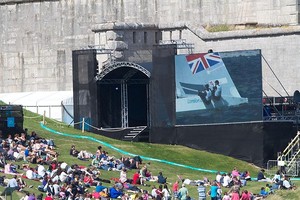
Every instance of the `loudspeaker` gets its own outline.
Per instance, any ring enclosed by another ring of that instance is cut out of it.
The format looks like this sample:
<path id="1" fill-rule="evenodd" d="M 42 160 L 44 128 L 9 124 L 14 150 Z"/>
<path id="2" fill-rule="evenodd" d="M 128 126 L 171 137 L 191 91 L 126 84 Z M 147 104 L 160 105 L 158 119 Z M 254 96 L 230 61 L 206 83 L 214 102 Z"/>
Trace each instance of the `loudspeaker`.
<path id="1" fill-rule="evenodd" d="M 300 93 L 297 89 L 294 93 L 293 99 L 296 104 L 300 103 Z"/>
<path id="2" fill-rule="evenodd" d="M 74 110 L 74 120 L 75 128 L 81 128 L 81 124 L 75 124 L 76 122 L 80 122 L 84 118 L 91 125 L 98 127 L 98 116 L 97 109 L 98 111 L 97 94 L 97 85 L 95 79 L 98 67 L 98 63 L 96 57 L 96 50 L 92 49 L 86 50 L 76 50 L 72 52 L 73 74 L 73 88 Z M 85 126 L 85 128 L 88 132 L 90 126 Z"/>
<path id="3" fill-rule="evenodd" d="M 23 120 L 24 122 L 23 113 L 23 109 L 22 105 L 4 105 L 0 106 L 0 129 L 4 138 L 6 135 L 10 134 L 21 133 L 23 130 Z"/>

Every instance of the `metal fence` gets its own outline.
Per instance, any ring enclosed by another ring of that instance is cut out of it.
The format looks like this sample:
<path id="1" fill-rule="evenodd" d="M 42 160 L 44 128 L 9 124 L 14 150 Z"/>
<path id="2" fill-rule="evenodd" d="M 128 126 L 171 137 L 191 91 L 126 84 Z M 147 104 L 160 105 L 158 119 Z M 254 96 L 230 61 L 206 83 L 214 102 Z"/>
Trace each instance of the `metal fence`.
<path id="1" fill-rule="evenodd" d="M 45 113 L 45 117 L 51 118 L 60 121 L 62 121 L 62 109 L 63 109 L 61 105 L 44 105 L 40 106 L 36 105 L 38 106 L 23 106 L 23 108 L 32 112 L 42 115 Z"/>
<path id="2" fill-rule="evenodd" d="M 285 175 L 294 177 L 299 175 L 300 165 L 300 161 L 292 161 L 294 162 L 287 161 L 269 160 L 267 163 L 267 174 L 271 176 L 275 174 L 278 170 L 282 171 Z"/>

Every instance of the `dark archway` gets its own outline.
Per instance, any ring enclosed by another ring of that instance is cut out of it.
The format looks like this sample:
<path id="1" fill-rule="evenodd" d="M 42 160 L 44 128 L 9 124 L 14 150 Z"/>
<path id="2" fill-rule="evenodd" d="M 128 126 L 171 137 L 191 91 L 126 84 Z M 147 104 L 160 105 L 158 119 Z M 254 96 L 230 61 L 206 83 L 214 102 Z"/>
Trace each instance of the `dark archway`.
<path id="1" fill-rule="evenodd" d="M 134 63 L 126 62 L 116 62 L 118 63 L 113 63 L 107 66 L 96 76 L 98 95 L 98 102 L 99 126 L 105 128 L 124 128 L 140 126 L 148 126 L 149 116 L 148 110 L 149 106 L 149 84 L 150 72 L 141 66 Z"/>

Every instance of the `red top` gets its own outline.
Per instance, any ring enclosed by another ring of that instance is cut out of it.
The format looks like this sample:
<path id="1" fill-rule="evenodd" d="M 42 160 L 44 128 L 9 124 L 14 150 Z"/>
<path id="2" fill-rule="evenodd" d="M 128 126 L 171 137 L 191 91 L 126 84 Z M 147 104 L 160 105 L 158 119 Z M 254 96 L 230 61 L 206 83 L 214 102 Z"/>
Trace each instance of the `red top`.
<path id="1" fill-rule="evenodd" d="M 178 191 L 178 184 L 179 183 L 175 182 L 172 187 L 173 192 L 174 191 Z"/>
<path id="2" fill-rule="evenodd" d="M 131 183 L 136 184 L 137 184 L 137 180 L 139 179 L 139 174 L 137 171 L 136 173 L 134 173 L 133 178 L 133 182 Z"/>
<path id="3" fill-rule="evenodd" d="M 93 182 L 92 178 L 89 176 L 85 176 L 84 179 L 84 183 L 88 183 L 92 184 Z"/>

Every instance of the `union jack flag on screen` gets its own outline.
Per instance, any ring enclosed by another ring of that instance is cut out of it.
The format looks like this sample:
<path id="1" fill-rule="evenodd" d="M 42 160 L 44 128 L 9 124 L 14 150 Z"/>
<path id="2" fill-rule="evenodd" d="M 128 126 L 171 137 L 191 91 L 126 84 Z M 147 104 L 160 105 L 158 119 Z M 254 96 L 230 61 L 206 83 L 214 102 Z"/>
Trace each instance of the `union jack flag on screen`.
<path id="1" fill-rule="evenodd" d="M 192 72 L 192 74 L 195 74 L 199 72 L 204 70 L 208 70 L 211 67 L 221 62 L 222 62 L 222 60 L 219 54 L 220 53 L 203 53 L 199 54 L 194 54 L 188 55 L 187 54 L 186 59 L 190 68 Z"/>

